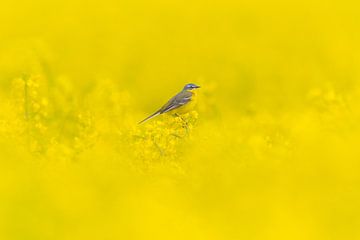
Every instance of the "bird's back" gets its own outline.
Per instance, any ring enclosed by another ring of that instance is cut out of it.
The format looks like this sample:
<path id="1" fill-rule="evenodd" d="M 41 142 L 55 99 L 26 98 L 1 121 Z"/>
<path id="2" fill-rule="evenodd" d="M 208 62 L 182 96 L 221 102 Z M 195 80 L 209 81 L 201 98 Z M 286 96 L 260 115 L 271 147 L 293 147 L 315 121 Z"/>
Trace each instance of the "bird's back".
<path id="1" fill-rule="evenodd" d="M 179 109 L 183 108 L 191 102 L 192 102 L 194 95 L 195 94 L 189 91 L 183 90 L 168 101 L 159 111 L 161 114 L 167 112 L 181 110 Z"/>

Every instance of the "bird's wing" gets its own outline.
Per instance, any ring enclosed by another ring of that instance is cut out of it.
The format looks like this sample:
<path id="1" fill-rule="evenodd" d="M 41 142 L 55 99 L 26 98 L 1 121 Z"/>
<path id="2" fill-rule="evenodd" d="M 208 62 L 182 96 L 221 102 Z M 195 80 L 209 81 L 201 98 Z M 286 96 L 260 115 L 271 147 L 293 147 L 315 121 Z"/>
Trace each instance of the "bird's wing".
<path id="1" fill-rule="evenodd" d="M 191 101 L 192 95 L 194 95 L 190 92 L 186 91 L 182 91 L 172 98 L 160 109 L 153 114 L 146 118 L 140 122 L 138 123 L 140 124 L 158 115 L 168 112 L 184 105 L 190 101 Z"/>
<path id="2" fill-rule="evenodd" d="M 188 103 L 191 99 L 193 94 L 191 92 L 185 91 L 183 91 L 179 93 L 167 102 L 159 111 L 161 114 L 164 113 L 168 112 L 184 105 Z"/>

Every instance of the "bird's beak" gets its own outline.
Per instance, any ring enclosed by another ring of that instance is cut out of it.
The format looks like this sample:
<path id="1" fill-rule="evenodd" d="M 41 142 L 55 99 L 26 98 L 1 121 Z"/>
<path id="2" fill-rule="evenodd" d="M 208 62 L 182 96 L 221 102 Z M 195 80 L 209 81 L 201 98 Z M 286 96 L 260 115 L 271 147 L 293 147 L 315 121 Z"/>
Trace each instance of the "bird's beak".
<path id="1" fill-rule="evenodd" d="M 200 86 L 196 86 L 195 88 L 200 88 Z"/>

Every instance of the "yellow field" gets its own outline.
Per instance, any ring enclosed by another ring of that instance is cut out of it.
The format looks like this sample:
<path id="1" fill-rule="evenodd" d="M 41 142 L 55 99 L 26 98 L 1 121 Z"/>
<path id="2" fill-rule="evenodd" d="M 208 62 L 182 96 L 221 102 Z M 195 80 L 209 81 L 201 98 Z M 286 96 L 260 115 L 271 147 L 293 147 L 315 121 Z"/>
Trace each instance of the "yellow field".
<path id="1" fill-rule="evenodd" d="M 96 1 L 44 0 L 4 0 L 0 9 L 0 240 L 7 240 L 154 239 L 238 240 L 265 239 L 307 240 L 332 239 L 347 240 L 360 239 L 360 30 L 360 7 L 358 1 L 264 0 L 247 1 L 111 0 Z M 181 117 L 161 116 L 142 125 L 136 124 L 156 110 L 186 84 L 192 82 L 201 85 L 197 109 Z"/>

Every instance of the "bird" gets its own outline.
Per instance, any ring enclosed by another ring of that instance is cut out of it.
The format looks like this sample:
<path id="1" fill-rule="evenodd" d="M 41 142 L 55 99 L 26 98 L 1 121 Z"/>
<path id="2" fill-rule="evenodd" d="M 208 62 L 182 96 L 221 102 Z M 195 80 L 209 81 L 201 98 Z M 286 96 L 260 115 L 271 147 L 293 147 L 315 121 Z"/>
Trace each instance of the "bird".
<path id="1" fill-rule="evenodd" d="M 183 89 L 177 94 L 173 97 L 164 105 L 157 111 L 138 123 L 139 124 L 141 124 L 159 115 L 166 113 L 171 112 L 177 115 L 186 113 L 192 110 L 194 107 L 196 103 L 196 94 L 197 96 L 196 90 L 201 87 L 197 85 L 192 83 L 190 83 L 185 85 Z"/>

